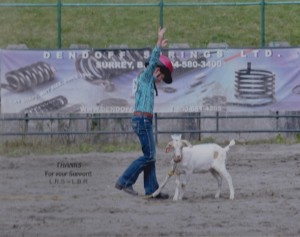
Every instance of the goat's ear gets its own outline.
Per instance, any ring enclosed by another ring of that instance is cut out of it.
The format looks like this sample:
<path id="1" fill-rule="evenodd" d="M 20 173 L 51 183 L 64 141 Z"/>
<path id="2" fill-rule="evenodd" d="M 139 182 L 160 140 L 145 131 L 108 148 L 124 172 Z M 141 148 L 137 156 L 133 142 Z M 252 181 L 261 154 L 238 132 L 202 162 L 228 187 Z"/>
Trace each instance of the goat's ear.
<path id="1" fill-rule="evenodd" d="M 189 141 L 185 140 L 181 140 L 183 144 L 189 147 L 192 147 L 192 145 Z"/>
<path id="2" fill-rule="evenodd" d="M 165 152 L 168 153 L 169 153 L 172 147 L 173 147 L 172 142 L 170 142 L 166 145 Z"/>

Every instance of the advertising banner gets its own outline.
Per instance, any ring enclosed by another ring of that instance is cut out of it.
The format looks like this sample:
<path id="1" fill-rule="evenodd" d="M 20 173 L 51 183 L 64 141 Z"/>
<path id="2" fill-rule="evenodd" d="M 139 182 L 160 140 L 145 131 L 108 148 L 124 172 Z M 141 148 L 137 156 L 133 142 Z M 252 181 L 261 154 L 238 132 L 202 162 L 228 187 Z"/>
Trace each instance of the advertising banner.
<path id="1" fill-rule="evenodd" d="M 142 49 L 64 50 L 1 50 L 1 113 L 27 113 L 31 114 L 56 113 L 133 113 L 135 79 L 144 68 L 144 63 L 149 59 L 151 52 L 150 48 Z M 270 110 L 300 110 L 300 48 L 270 48 L 256 49 L 169 49 L 162 52 L 171 59 L 174 66 L 173 84 L 158 83 L 158 94 L 155 98 L 155 113 L 217 111 L 238 112 Z"/>

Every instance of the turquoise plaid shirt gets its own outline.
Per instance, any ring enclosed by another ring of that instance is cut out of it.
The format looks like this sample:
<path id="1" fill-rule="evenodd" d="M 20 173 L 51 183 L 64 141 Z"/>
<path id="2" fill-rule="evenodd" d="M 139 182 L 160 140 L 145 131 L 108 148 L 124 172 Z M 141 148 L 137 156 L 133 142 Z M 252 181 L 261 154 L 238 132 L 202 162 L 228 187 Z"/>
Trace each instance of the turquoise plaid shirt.
<path id="1" fill-rule="evenodd" d="M 156 46 L 152 51 L 149 62 L 149 64 L 140 75 L 137 80 L 137 89 L 135 93 L 135 111 L 140 111 L 144 112 L 153 113 L 154 107 L 154 84 L 155 78 L 153 75 L 154 71 L 157 66 L 157 63 L 159 59 L 161 50 L 160 47 Z"/>

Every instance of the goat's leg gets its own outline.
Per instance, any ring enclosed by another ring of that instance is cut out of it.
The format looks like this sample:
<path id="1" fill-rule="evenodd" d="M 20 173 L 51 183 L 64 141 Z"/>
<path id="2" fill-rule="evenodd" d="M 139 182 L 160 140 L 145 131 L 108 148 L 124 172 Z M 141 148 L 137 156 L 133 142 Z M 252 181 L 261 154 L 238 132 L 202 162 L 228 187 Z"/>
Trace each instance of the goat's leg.
<path id="1" fill-rule="evenodd" d="M 227 167 L 224 167 L 220 168 L 215 168 L 226 180 L 228 184 L 230 192 L 230 200 L 233 200 L 234 198 L 234 190 L 232 182 L 232 179 L 229 173 L 226 168 Z"/>
<path id="2" fill-rule="evenodd" d="M 229 174 L 227 170 L 225 170 L 225 175 L 227 176 L 225 176 L 227 180 L 229 186 L 230 192 L 230 200 L 233 200 L 234 198 L 234 187 L 233 187 L 231 175 Z"/>
<path id="3" fill-rule="evenodd" d="M 183 200 L 182 199 L 186 190 L 186 186 L 189 181 L 189 180 L 191 176 L 192 172 L 188 171 L 186 171 L 185 170 L 184 175 L 180 176 L 182 177 L 181 182 L 181 191 L 179 196 L 179 200 Z"/>
<path id="4" fill-rule="evenodd" d="M 210 171 L 211 173 L 217 181 L 218 187 L 217 191 L 215 195 L 215 198 L 219 198 L 220 196 L 221 189 L 222 183 L 222 177 L 215 169 L 211 169 Z"/>
<path id="5" fill-rule="evenodd" d="M 186 183 L 187 185 L 186 176 L 183 180 L 182 178 L 180 189 L 181 187 L 180 191 L 181 190 L 179 194 L 179 200 L 183 200 L 182 199 L 186 189 Z"/>
<path id="6" fill-rule="evenodd" d="M 178 175 L 176 175 L 176 182 L 175 180 L 176 185 L 175 194 L 174 193 L 173 201 L 175 201 L 179 200 L 179 196 L 181 191 L 181 185 L 180 176 Z"/>

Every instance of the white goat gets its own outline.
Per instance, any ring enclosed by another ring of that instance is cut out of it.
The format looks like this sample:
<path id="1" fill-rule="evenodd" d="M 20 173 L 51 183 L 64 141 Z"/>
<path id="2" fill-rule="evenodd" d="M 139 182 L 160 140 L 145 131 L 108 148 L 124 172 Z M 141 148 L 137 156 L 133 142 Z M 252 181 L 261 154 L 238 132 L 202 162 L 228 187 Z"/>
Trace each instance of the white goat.
<path id="1" fill-rule="evenodd" d="M 181 200 L 184 194 L 186 185 L 188 181 L 191 174 L 198 172 L 210 172 L 216 179 L 218 184 L 218 188 L 214 198 L 219 198 L 221 190 L 222 180 L 224 177 L 229 185 L 230 195 L 230 199 L 233 200 L 234 198 L 234 190 L 231 177 L 226 168 L 226 154 L 230 147 L 231 146 L 235 145 L 235 141 L 231 140 L 229 144 L 224 148 L 216 144 L 206 144 L 192 145 L 186 140 L 181 140 L 181 135 L 172 135 L 172 141 L 167 144 L 166 149 L 167 154 L 172 147 L 174 151 L 172 162 L 172 169 L 166 177 L 164 181 L 161 185 L 153 194 L 154 197 L 158 195 L 166 184 L 170 177 L 175 173 L 176 175 L 176 186 L 175 193 L 173 199 L 174 201 Z M 185 178 L 181 181 L 179 176 L 183 173 Z M 176 169 L 179 162 L 181 165 L 181 169 Z"/>

